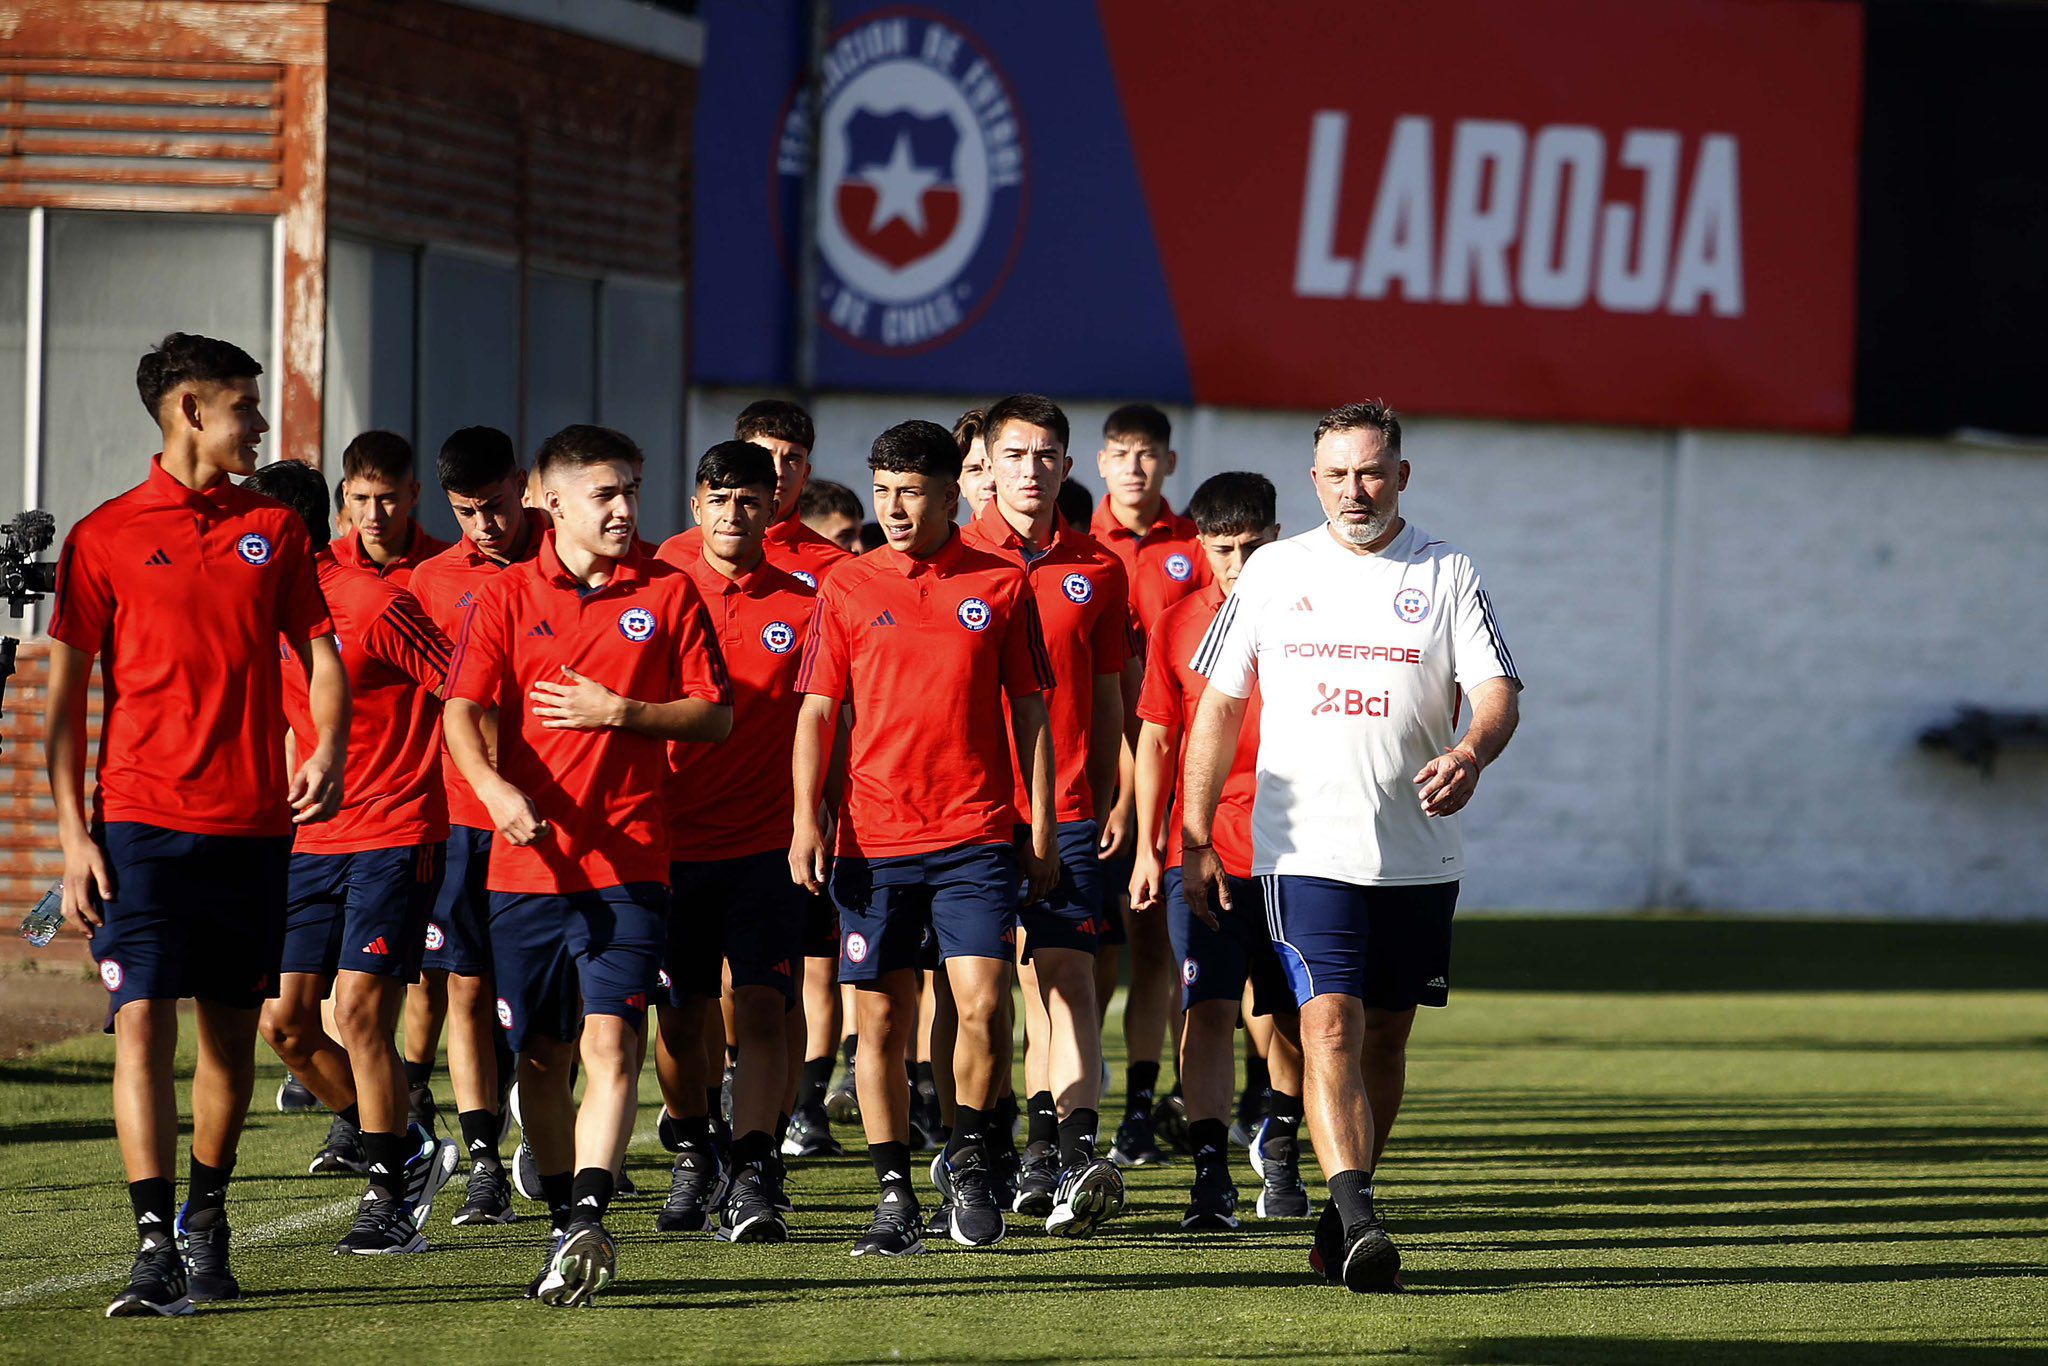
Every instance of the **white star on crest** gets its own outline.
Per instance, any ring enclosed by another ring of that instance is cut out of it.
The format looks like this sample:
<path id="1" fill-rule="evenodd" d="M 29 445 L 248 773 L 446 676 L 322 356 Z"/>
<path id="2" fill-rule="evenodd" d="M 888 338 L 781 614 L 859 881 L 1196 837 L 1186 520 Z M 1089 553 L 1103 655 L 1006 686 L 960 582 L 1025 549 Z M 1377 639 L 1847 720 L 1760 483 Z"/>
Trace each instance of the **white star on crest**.
<path id="1" fill-rule="evenodd" d="M 901 220 L 908 222 L 913 231 L 921 235 L 926 229 L 923 201 L 924 191 L 939 180 L 938 174 L 913 162 L 908 132 L 899 133 L 888 164 L 866 171 L 865 179 L 877 192 L 878 196 L 868 229 L 871 234 L 878 232 L 891 221 Z"/>

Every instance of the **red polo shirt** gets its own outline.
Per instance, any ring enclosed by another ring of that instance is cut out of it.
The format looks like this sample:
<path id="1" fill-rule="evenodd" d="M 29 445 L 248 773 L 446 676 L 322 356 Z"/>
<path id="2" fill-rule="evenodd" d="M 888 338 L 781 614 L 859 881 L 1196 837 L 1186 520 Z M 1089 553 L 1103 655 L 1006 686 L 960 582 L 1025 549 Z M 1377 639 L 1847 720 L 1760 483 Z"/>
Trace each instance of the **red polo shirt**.
<path id="1" fill-rule="evenodd" d="M 448 549 L 448 544 L 431 535 L 415 519 L 409 545 L 401 555 L 380 566 L 372 560 L 362 546 L 360 531 L 354 531 L 330 541 L 330 547 L 339 563 L 347 567 L 361 569 L 391 581 L 401 588 L 409 588 L 415 571 L 430 559 Z"/>
<path id="2" fill-rule="evenodd" d="M 457 635 L 476 591 L 508 566 L 485 555 L 465 536 L 412 571 L 411 592 L 440 629 L 450 639 Z M 441 768 L 450 824 L 488 831 L 494 827 L 488 812 L 464 779 L 443 745 Z M 529 507 L 524 512 L 529 533 L 520 563 L 533 558 L 552 523 L 544 512 Z"/>
<path id="3" fill-rule="evenodd" d="M 685 568 L 706 607 L 731 679 L 734 711 L 733 731 L 720 745 L 672 742 L 668 814 L 674 861 L 727 859 L 787 849 L 792 837 L 793 790 L 791 756 L 801 697 L 795 681 L 816 603 L 814 590 L 765 561 L 735 581 L 727 579 L 698 556 Z"/>
<path id="4" fill-rule="evenodd" d="M 888 857 L 1011 840 L 1019 817 L 1014 804 L 1015 777 L 1005 698 L 1040 693 L 1053 686 L 1051 666 L 1028 584 L 1017 566 L 965 543 L 956 531 L 934 555 L 921 560 L 883 546 L 834 571 L 821 591 L 798 678 L 799 691 L 854 705 L 848 788 L 836 841 L 841 855 Z"/>
<path id="5" fill-rule="evenodd" d="M 1126 575 L 1119 561 L 1089 537 L 1071 530 L 1055 515 L 1053 539 L 1035 560 L 1026 556 L 1024 543 L 991 500 L 962 534 L 967 543 L 1023 568 L 1031 586 L 1056 684 L 1047 698 L 1056 764 L 1056 818 L 1062 822 L 1097 819 L 1087 775 L 1087 758 L 1092 732 L 1095 677 L 1119 675 L 1130 656 Z M 1015 799 L 1018 811 L 1028 819 L 1027 765 L 1019 756 Z"/>
<path id="6" fill-rule="evenodd" d="M 1139 719 L 1165 727 L 1172 747 L 1173 803 L 1168 816 L 1167 866 L 1179 866 L 1183 852 L 1182 823 L 1178 815 L 1184 794 L 1184 743 L 1208 680 L 1189 665 L 1225 597 L 1213 580 L 1198 593 L 1171 606 L 1161 616 L 1149 652 L 1138 710 Z M 1257 783 L 1256 764 L 1259 743 L 1260 695 L 1255 686 L 1248 702 L 1233 762 L 1224 783 L 1213 825 L 1212 844 L 1226 871 L 1240 878 L 1250 878 L 1253 858 L 1251 819 Z"/>
<path id="7" fill-rule="evenodd" d="M 1159 517 L 1141 538 L 1118 522 L 1106 494 L 1095 511 L 1090 528 L 1092 536 L 1123 563 L 1129 580 L 1132 605 L 1145 638 L 1150 639 L 1164 610 L 1211 582 L 1212 577 L 1199 543 L 1197 528 L 1191 519 L 1177 514 L 1163 501 Z"/>
<path id="8" fill-rule="evenodd" d="M 144 484 L 99 506 L 70 530 L 61 553 L 49 636 L 102 661 L 104 712 L 92 814 L 95 821 L 145 823 L 182 833 L 280 837 L 292 831 L 286 792 L 281 671 L 276 667 L 279 635 L 300 644 L 332 631 L 304 522 L 283 505 L 224 480 L 202 492 L 193 492 L 163 470 L 158 455 Z"/>
<path id="9" fill-rule="evenodd" d="M 477 591 L 458 641 L 451 696 L 498 709 L 498 771 L 531 799 L 551 828 L 538 842 L 523 849 L 502 838 L 493 841 L 488 887 L 496 892 L 543 893 L 590 890 L 638 882 L 667 882 L 670 859 L 664 796 L 669 767 L 666 742 L 621 728 L 549 729 L 533 714 L 529 695 L 538 681 L 563 682 L 564 665 L 626 697 L 657 704 L 691 696 L 723 705 L 732 700 L 726 672 L 702 601 L 685 573 L 635 551 L 619 561 L 608 583 L 591 591 L 564 569 L 549 531 L 533 559 L 502 571 Z"/>
<path id="10" fill-rule="evenodd" d="M 764 553 L 769 564 L 816 590 L 832 571 L 856 558 L 835 543 L 806 526 L 799 517 L 793 515 L 768 527 L 764 540 Z M 701 557 L 702 528 L 692 527 L 664 542 L 661 548 L 662 557 L 672 563 L 683 566 Z"/>
<path id="11" fill-rule="evenodd" d="M 300 854 L 338 854 L 440 842 L 448 837 L 447 811 L 438 769 L 440 704 L 437 694 L 445 685 L 453 647 L 411 594 L 388 580 L 341 564 L 323 549 L 315 554 L 320 586 L 331 612 L 352 696 L 343 806 L 333 819 L 299 827 L 293 848 Z M 283 667 L 285 708 L 303 756 L 317 743 L 304 669 L 287 649 Z"/>

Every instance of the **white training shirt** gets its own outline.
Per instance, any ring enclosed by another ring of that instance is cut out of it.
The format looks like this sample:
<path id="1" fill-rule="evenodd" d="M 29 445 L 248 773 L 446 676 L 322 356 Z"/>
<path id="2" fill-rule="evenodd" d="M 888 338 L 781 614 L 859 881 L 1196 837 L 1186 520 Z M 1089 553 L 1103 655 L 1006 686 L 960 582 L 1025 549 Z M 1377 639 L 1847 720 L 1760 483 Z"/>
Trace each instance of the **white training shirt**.
<path id="1" fill-rule="evenodd" d="M 1425 816 L 1412 777 L 1456 740 L 1461 692 L 1496 676 L 1521 682 L 1470 557 L 1409 524 L 1378 554 L 1360 555 L 1338 543 L 1327 524 L 1263 548 L 1249 560 L 1190 664 L 1226 695 L 1244 699 L 1258 685 L 1262 702 L 1253 829 L 1255 874 L 1312 876 L 1369 886 L 1440 883 L 1462 877 L 1462 844 L 1456 817 Z"/>

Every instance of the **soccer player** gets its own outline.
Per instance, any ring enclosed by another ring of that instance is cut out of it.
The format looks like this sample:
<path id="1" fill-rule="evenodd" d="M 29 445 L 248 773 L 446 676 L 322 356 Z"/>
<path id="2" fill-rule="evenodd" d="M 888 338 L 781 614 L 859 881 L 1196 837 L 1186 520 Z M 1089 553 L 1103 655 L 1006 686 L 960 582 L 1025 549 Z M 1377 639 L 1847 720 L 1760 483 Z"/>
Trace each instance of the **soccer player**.
<path id="1" fill-rule="evenodd" d="M 991 458 L 986 440 L 987 410 L 976 408 L 964 412 L 954 425 L 953 433 L 957 444 L 964 453 L 960 481 L 964 515 L 970 520 L 978 516 L 995 495 L 995 477 Z"/>
<path id="2" fill-rule="evenodd" d="M 789 855 L 792 877 L 815 892 L 829 883 L 842 925 L 840 979 L 857 984 L 861 1113 L 882 1195 L 870 1228 L 855 1244 L 852 1255 L 905 1255 L 924 1251 L 908 1153 L 907 1041 L 917 1019 L 915 988 L 922 938 L 933 932 L 957 1004 L 960 1031 L 952 1056 L 957 1110 L 943 1168 L 953 1209 L 949 1233 L 962 1246 L 989 1246 L 1004 1235 L 985 1143 L 984 1116 L 995 1096 L 993 1028 L 1013 951 L 1019 864 L 1032 902 L 1042 899 L 1058 879 L 1052 747 L 1043 692 L 1053 682 L 1036 611 L 1022 569 L 966 544 L 956 528 L 960 452 L 947 428 L 912 420 L 881 433 L 870 451 L 875 509 L 889 543 L 836 572 L 821 592 L 799 675 L 802 704 L 793 759 L 795 829 Z M 854 715 L 833 861 L 821 804 L 842 706 L 851 701 Z M 1029 762 L 1030 837 L 1018 842 L 1011 740 Z"/>
<path id="3" fill-rule="evenodd" d="M 452 646 L 409 593 L 372 573 L 344 567 L 323 544 L 314 559 L 349 679 L 351 697 L 350 768 L 341 809 L 333 819 L 301 828 L 292 852 L 279 992 L 261 1011 L 261 1032 L 282 1060 L 337 1117 L 355 1128 L 368 1188 L 336 1252 L 364 1255 L 424 1252 L 424 1222 L 459 1159 L 454 1145 L 406 1122 L 408 1090 L 394 1038 L 406 982 L 417 980 L 428 914 L 440 885 L 448 821 L 438 769 L 439 694 L 445 686 Z M 326 540 L 326 486 L 319 472 L 299 461 L 279 461 L 250 474 L 243 488 L 276 499 L 299 514 L 316 544 Z M 285 652 L 285 706 L 297 748 L 308 753 L 317 745 L 301 664 Z M 322 1002 L 332 990 L 338 1041 L 322 1027 Z"/>
<path id="4" fill-rule="evenodd" d="M 851 554 L 858 553 L 859 533 L 864 511 L 854 491 L 841 484 L 823 479 L 811 479 L 806 482 L 799 498 L 799 515 L 805 526 Z"/>
<path id="5" fill-rule="evenodd" d="M 1054 682 L 1047 703 L 1057 764 L 1054 786 L 1062 875 L 1049 897 L 1026 904 L 1020 914 L 1031 1126 L 1013 1209 L 1045 1218 L 1047 1233 L 1084 1238 L 1124 1207 L 1124 1183 L 1114 1163 L 1097 1158 L 1094 1149 L 1100 1095 L 1101 1017 L 1097 1006 L 1094 959 L 1110 902 L 1097 859 L 1101 832 L 1097 813 L 1106 813 L 1113 798 L 1123 734 L 1122 674 L 1129 656 L 1127 585 L 1121 564 L 1085 534 L 1070 529 L 1059 516 L 1055 498 L 1070 465 L 1068 420 L 1057 404 L 1039 395 L 1014 395 L 989 408 L 984 431 L 995 474 L 995 496 L 963 534 L 968 544 L 1024 569 L 1044 631 Z M 1029 803 L 1020 783 L 1017 798 L 1020 811 Z"/>
<path id="6" fill-rule="evenodd" d="M 1093 536 L 1125 564 L 1138 629 L 1149 639 L 1162 612 L 1173 603 L 1202 589 L 1210 577 L 1193 522 L 1175 513 L 1164 496 L 1164 484 L 1178 466 L 1167 415 L 1152 405 L 1134 402 L 1112 410 L 1105 422 L 1096 466 L 1107 490 L 1090 523 Z M 1133 958 L 1123 1020 L 1127 1047 L 1126 1116 L 1116 1134 L 1111 1156 L 1124 1166 L 1146 1166 L 1166 1160 L 1158 1146 L 1153 1109 L 1163 1047 L 1178 988 L 1169 936 L 1160 916 L 1132 916 L 1125 921 Z M 1121 800 L 1111 820 L 1113 837 L 1123 831 L 1130 818 L 1128 801 Z M 1120 785 L 1123 794 L 1135 795 L 1134 763 L 1127 754 Z M 1129 873 L 1112 858 L 1121 884 Z"/>
<path id="7" fill-rule="evenodd" d="M 1313 1269 L 1359 1292 L 1397 1289 L 1400 1256 L 1373 1207 L 1373 1176 L 1403 1098 L 1406 1044 L 1418 1004 L 1447 1004 L 1453 914 L 1464 860 L 1455 815 L 1470 799 L 1483 769 L 1501 753 L 1516 727 L 1521 682 L 1470 558 L 1400 517 L 1398 500 L 1410 477 L 1396 414 L 1379 402 L 1334 408 L 1315 427 L 1312 478 L 1327 523 L 1263 550 L 1240 576 L 1192 661 L 1209 680 L 1189 732 L 1183 813 L 1185 900 L 1210 929 L 1238 907 L 1214 846 L 1216 809 L 1255 681 L 1263 700 L 1253 821 L 1255 874 L 1264 879 L 1267 925 L 1300 1007 L 1308 1121 L 1331 1196 L 1311 1248 Z M 1472 714 L 1462 739 L 1455 735 L 1462 694 Z"/>
<path id="8" fill-rule="evenodd" d="M 109 1001 L 108 1028 L 115 1037 L 113 1112 L 140 1248 L 127 1286 L 106 1309 L 107 1317 L 187 1314 L 195 1302 L 237 1298 L 224 1200 L 253 1088 L 259 1006 L 276 991 L 292 828 L 331 817 L 340 806 L 348 727 L 348 688 L 304 525 L 291 511 L 230 481 L 254 470 L 266 422 L 260 410 L 259 364 L 239 347 L 213 338 L 174 332 L 138 362 L 138 395 L 164 440 L 143 484 L 97 507 L 68 533 L 60 558 L 52 619 L 46 762 L 64 856 L 63 911 L 88 937 Z M 174 1213 L 178 1005 L 196 998 L 198 1023 L 188 1200 Z M 284 753 L 280 635 L 307 657 L 315 741 L 288 777 Z M 95 791 L 88 811 L 84 783 L 88 683 L 98 657 L 106 693 Z"/>
<path id="9" fill-rule="evenodd" d="M 616 1249 L 603 1223 L 633 1123 L 648 992 L 657 979 L 668 919 L 667 741 L 721 741 L 731 727 L 730 691 L 707 613 L 687 575 L 642 553 L 635 539 L 643 457 L 631 440 L 607 428 L 573 424 L 545 440 L 535 463 L 552 528 L 533 559 L 507 568 L 477 589 L 460 635 L 443 730 L 457 767 L 492 817 L 490 933 L 498 1017 L 520 1062 L 521 1111 L 556 1231 L 545 1267 L 527 1292 L 548 1305 L 583 1305 L 616 1277 Z M 580 1052 L 585 1090 L 580 1110 L 572 1100 L 570 1062 Z M 486 741 L 485 717 L 496 715 L 496 759 Z"/>
<path id="10" fill-rule="evenodd" d="M 448 1063 L 469 1175 L 465 1201 L 451 1221 L 462 1226 L 510 1223 L 515 1217 L 498 1141 L 505 1127 L 505 1093 L 511 1083 L 508 1053 L 503 1059 L 492 984 L 487 880 L 494 826 L 489 812 L 464 779 L 444 743 L 441 769 L 450 823 L 444 878 L 427 927 L 423 975 L 429 982 L 428 1000 L 445 1000 L 448 1028 Z M 456 543 L 420 565 L 412 576 L 412 593 L 445 634 L 456 635 L 476 593 L 507 568 L 533 559 L 550 524 L 544 511 L 521 505 L 528 478 L 506 433 L 475 425 L 450 434 L 438 454 L 435 472 L 462 534 Z"/>
<path id="11" fill-rule="evenodd" d="M 1300 1061 L 1296 1012 L 1263 920 L 1260 885 L 1252 880 L 1251 814 L 1256 782 L 1259 706 L 1256 687 L 1250 697 L 1215 819 L 1213 839 L 1237 908 L 1213 927 L 1193 915 L 1181 893 L 1179 822 L 1168 832 L 1168 800 L 1180 797 L 1182 747 L 1187 726 L 1207 681 L 1188 663 L 1251 555 L 1278 535 L 1275 487 L 1261 474 L 1230 471 L 1205 480 L 1188 504 L 1213 581 L 1198 593 L 1169 607 L 1160 616 L 1147 661 L 1139 711 L 1136 786 L 1138 832 L 1130 898 L 1134 913 L 1158 915 L 1163 901 L 1182 984 L 1184 1019 L 1179 1060 L 1195 1168 L 1183 1230 L 1225 1230 L 1238 1228 L 1238 1193 L 1229 1172 L 1227 1127 L 1235 1069 L 1235 1032 L 1241 997 L 1251 985 L 1251 1015 L 1281 1018 L 1274 1050 L 1277 1099 L 1253 1148 L 1253 1166 L 1263 1179 L 1256 1209 L 1261 1217 L 1306 1217 L 1311 1208 L 1299 1175 Z"/>
<path id="12" fill-rule="evenodd" d="M 711 447 L 698 462 L 692 507 L 700 552 L 685 565 L 709 611 L 733 686 L 733 733 L 719 746 L 674 744 L 668 806 L 674 903 L 666 961 L 670 995 L 659 1013 L 663 1081 L 677 1076 L 687 1084 L 663 1087 L 668 1110 L 685 1126 L 660 1227 L 702 1227 L 720 1175 L 702 1077 L 688 1064 L 705 1059 L 725 966 L 729 963 L 738 1047 L 732 1082 L 732 1176 L 722 1205 L 720 1237 L 732 1242 L 781 1242 L 788 1234 L 775 1200 L 777 1123 L 788 1092 L 786 1019 L 797 1007 L 808 896 L 789 879 L 787 853 L 792 833 L 789 757 L 802 698 L 795 687 L 800 645 L 809 631 L 816 595 L 807 585 L 767 563 L 761 544 L 774 508 L 775 463 L 756 443 L 729 441 Z"/>

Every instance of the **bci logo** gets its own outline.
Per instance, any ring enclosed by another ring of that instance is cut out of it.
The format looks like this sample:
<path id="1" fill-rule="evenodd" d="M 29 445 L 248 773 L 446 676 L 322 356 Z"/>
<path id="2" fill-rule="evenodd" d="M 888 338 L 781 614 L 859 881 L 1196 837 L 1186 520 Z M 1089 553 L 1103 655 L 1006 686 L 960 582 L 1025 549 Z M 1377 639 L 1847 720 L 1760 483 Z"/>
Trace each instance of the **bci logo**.
<path id="1" fill-rule="evenodd" d="M 1369 693 L 1362 690 L 1317 683 L 1319 699 L 1311 708 L 1311 716 L 1334 715 L 1386 718 L 1390 713 L 1390 693 Z"/>

